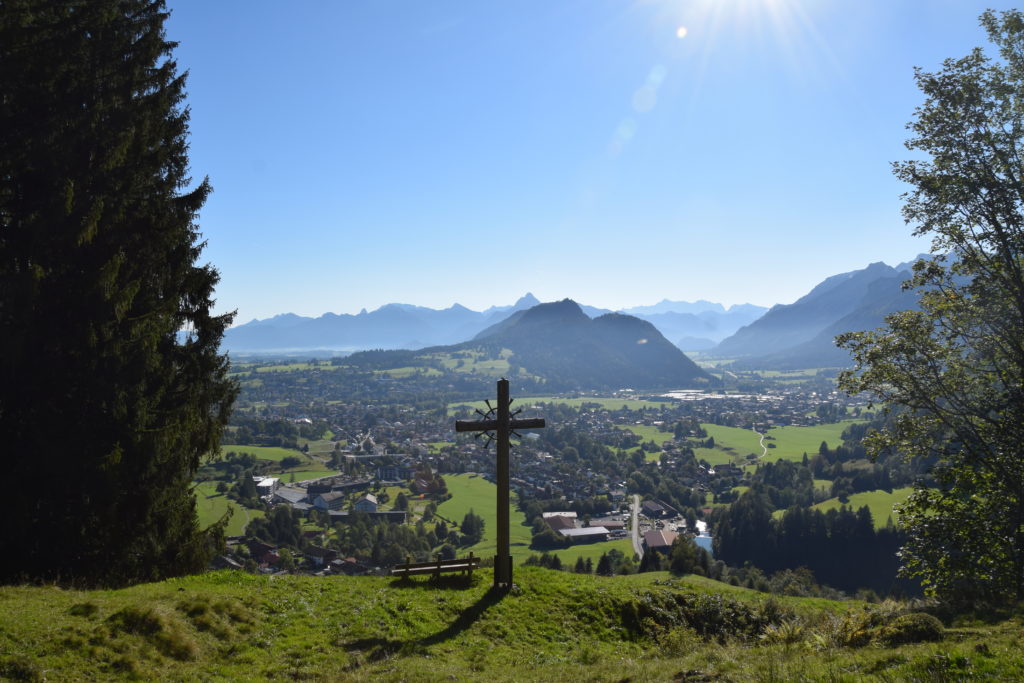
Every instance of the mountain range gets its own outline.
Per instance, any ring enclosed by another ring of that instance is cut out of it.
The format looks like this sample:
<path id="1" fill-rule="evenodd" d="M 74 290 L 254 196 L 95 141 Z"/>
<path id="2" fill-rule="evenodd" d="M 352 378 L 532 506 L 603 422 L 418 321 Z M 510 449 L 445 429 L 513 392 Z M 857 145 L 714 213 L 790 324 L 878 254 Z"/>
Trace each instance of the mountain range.
<path id="1" fill-rule="evenodd" d="M 780 370 L 823 367 L 841 367 L 850 365 L 849 352 L 835 346 L 834 338 L 841 333 L 874 329 L 882 326 L 887 314 L 917 308 L 917 297 L 915 291 L 903 289 L 902 285 L 911 275 L 912 261 L 892 267 L 880 262 L 862 269 L 829 277 L 792 304 L 775 306 L 757 320 L 744 327 L 709 351 L 714 357 L 739 359 L 733 365 L 738 368 L 775 369 Z M 918 259 L 929 258 L 922 254 Z"/>
<path id="2" fill-rule="evenodd" d="M 910 276 L 912 261 L 892 267 L 880 262 L 857 270 L 828 277 L 792 304 L 776 305 L 770 309 L 746 303 L 729 307 L 703 300 L 691 302 L 663 300 L 657 304 L 613 311 L 572 303 L 573 330 L 584 324 L 577 314 L 598 323 L 598 330 L 624 318 L 644 323 L 680 350 L 704 352 L 714 357 L 734 359 L 736 368 L 785 369 L 846 366 L 851 362 L 847 352 L 833 345 L 836 334 L 881 327 L 887 314 L 916 307 L 916 294 L 901 287 Z M 421 349 L 480 341 L 516 330 L 531 329 L 535 340 L 549 339 L 531 320 L 549 307 L 528 293 L 510 306 L 493 306 L 478 313 L 458 304 L 442 310 L 397 303 L 355 315 L 327 313 L 315 318 L 284 314 L 230 328 L 223 344 L 231 352 L 297 352 L 312 350 L 347 353 L 368 349 Z M 637 337 L 654 338 L 653 334 L 636 329 Z M 585 346 L 585 338 L 576 341 Z"/>
<path id="3" fill-rule="evenodd" d="M 370 312 L 363 310 L 357 315 L 326 313 L 316 318 L 287 313 L 261 320 L 256 319 L 228 330 L 224 342 L 225 349 L 236 352 L 293 352 L 317 349 L 345 352 L 367 349 L 417 349 L 430 346 L 455 344 L 472 338 L 511 315 L 542 303 L 529 292 L 512 305 L 496 306 L 477 312 L 458 304 L 441 310 L 399 303 L 388 304 Z M 649 321 L 681 349 L 695 351 L 709 349 L 742 327 L 754 321 L 769 309 L 751 304 L 735 305 L 727 309 L 720 304 L 705 301 L 691 302 L 663 300 L 657 304 L 618 311 Z M 579 304 L 580 309 L 592 319 L 613 311 Z"/>
<path id="4" fill-rule="evenodd" d="M 545 388 L 558 391 L 575 390 L 682 388 L 715 386 L 719 382 L 700 368 L 647 321 L 620 313 L 608 313 L 592 318 L 575 301 L 567 300 L 541 304 L 517 312 L 482 331 L 472 339 L 458 344 L 425 348 L 418 351 L 373 351 L 353 353 L 346 360 L 346 364 L 378 367 L 415 365 L 422 361 L 442 355 L 454 358 L 467 357 L 508 361 L 508 377 L 538 378 Z"/>

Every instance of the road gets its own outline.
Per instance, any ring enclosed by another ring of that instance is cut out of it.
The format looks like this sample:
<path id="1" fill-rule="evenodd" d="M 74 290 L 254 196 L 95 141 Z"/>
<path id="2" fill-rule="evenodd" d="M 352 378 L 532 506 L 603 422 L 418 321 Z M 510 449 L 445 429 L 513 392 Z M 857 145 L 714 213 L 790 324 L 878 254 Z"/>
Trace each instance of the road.
<path id="1" fill-rule="evenodd" d="M 767 447 L 764 442 L 765 435 L 757 431 L 755 427 L 751 427 L 751 430 L 758 434 L 760 438 L 759 444 L 763 451 L 760 457 L 764 458 L 767 454 Z"/>
<path id="2" fill-rule="evenodd" d="M 640 505 L 640 496 L 634 493 L 631 508 L 631 535 L 634 551 L 638 557 L 642 559 L 643 555 L 643 549 L 639 535 L 639 520 L 638 520 Z"/>

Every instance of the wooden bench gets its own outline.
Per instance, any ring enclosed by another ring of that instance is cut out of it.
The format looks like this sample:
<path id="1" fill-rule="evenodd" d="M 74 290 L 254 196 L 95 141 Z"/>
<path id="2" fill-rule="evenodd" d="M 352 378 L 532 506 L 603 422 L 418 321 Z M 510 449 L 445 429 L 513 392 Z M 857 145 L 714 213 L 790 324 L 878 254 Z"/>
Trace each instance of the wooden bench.
<path id="1" fill-rule="evenodd" d="M 480 557 L 474 556 L 471 551 L 468 557 L 448 560 L 441 560 L 439 555 L 435 555 L 435 561 L 415 563 L 411 562 L 411 557 L 407 557 L 405 564 L 395 566 L 391 571 L 391 576 L 407 577 L 425 574 L 431 574 L 437 577 L 444 572 L 462 572 L 471 578 L 473 570 L 479 567 Z"/>

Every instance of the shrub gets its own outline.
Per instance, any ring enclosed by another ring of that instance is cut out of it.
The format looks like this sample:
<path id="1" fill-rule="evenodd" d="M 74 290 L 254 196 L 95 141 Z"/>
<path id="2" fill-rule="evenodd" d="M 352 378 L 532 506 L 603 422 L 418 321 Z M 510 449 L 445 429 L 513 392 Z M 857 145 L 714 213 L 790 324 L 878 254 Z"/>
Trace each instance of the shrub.
<path id="1" fill-rule="evenodd" d="M 888 647 L 911 643 L 940 641 L 943 637 L 944 628 L 941 622 L 935 617 L 929 614 L 921 613 L 912 613 L 899 616 L 889 624 L 880 628 L 876 637 L 877 642 Z"/>

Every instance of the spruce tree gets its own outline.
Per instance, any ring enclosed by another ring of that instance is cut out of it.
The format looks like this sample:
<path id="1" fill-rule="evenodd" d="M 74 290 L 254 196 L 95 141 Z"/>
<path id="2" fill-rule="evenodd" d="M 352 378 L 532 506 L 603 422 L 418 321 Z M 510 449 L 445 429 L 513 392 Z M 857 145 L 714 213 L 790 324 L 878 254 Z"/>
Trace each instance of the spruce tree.
<path id="1" fill-rule="evenodd" d="M 219 529 L 199 529 L 191 480 L 202 458 L 216 451 L 236 390 L 218 346 L 231 316 L 211 314 L 217 271 L 197 263 L 202 247 L 195 219 L 211 188 L 206 180 L 194 184 L 189 177 L 184 75 L 178 72 L 163 26 L 167 13 L 161 0 L 5 0 L 0 6 L 0 433 L 5 451 L 7 517 L 0 547 L 0 581 L 50 580 L 87 585 L 119 585 L 204 569 Z"/>

